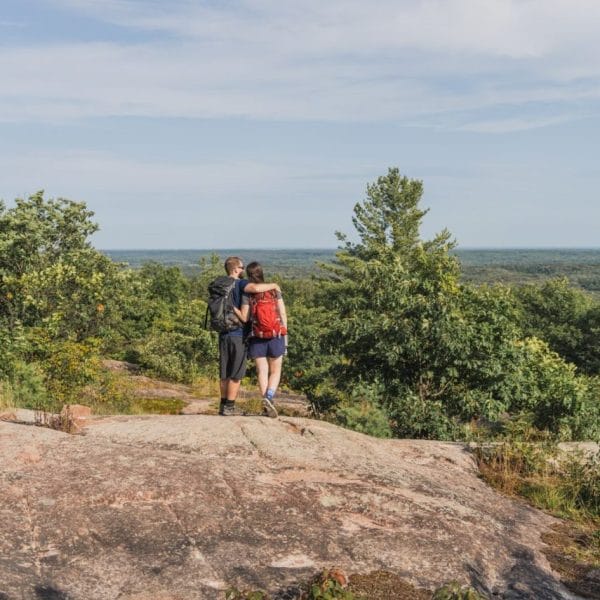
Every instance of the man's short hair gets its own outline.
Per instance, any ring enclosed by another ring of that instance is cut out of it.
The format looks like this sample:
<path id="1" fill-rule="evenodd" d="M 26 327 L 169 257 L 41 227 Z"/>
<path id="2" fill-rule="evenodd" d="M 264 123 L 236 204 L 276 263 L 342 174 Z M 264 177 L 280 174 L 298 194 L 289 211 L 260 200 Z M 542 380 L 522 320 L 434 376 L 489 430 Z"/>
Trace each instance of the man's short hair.
<path id="1" fill-rule="evenodd" d="M 243 266 L 243 262 L 241 258 L 234 256 L 232 256 L 227 258 L 224 264 L 225 269 L 228 275 L 232 275 L 234 269 L 238 267 Z"/>

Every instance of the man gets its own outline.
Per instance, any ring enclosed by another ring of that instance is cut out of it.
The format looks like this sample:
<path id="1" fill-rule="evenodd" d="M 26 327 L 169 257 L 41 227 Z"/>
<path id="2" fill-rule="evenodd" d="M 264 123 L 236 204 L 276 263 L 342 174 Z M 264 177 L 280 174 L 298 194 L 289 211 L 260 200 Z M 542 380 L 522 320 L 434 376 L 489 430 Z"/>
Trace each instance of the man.
<path id="1" fill-rule="evenodd" d="M 240 322 L 240 327 L 219 335 L 220 392 L 221 396 L 219 414 L 225 416 L 230 416 L 236 414 L 235 403 L 242 379 L 246 371 L 246 358 L 247 351 L 244 336 L 244 327 Z M 245 279 L 240 279 L 244 269 L 243 261 L 238 257 L 233 256 L 226 259 L 224 266 L 228 276 L 236 280 L 233 292 L 233 303 L 238 312 L 241 307 L 243 294 L 265 292 L 272 290 L 281 291 L 276 283 L 252 283 Z"/>

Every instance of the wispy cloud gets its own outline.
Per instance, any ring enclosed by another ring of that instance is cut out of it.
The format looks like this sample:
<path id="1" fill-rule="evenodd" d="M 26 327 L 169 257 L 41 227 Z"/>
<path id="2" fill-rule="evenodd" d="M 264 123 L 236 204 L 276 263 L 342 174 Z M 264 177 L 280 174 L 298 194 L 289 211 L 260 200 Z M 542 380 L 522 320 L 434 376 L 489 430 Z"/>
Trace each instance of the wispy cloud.
<path id="1" fill-rule="evenodd" d="M 325 51 L 370 51 L 376 49 L 413 47 L 424 50 L 467 51 L 518 57 L 540 56 L 561 48 L 574 46 L 585 47 L 590 42 L 597 48 L 597 27 L 600 16 L 600 5 L 594 0 L 382 0 L 372 5 L 359 0 L 334 0 L 325 3 L 318 0 L 304 0 L 301 4 L 272 0 L 241 0 L 225 3 L 191 2 L 187 0 L 173 0 L 168 3 L 128 0 L 98 3 L 93 0 L 49 0 L 55 3 L 93 14 L 102 19 L 125 26 L 164 31 L 193 38 L 216 40 L 226 39 L 268 46 L 273 40 L 279 48 L 321 55 Z"/>
<path id="2" fill-rule="evenodd" d="M 5 47 L 0 55 L 0 75 L 4 84 L 0 97 L 0 118 L 7 120 L 32 119 L 51 120 L 118 115 L 206 118 L 240 116 L 258 119 L 313 120 L 394 120 L 401 123 L 477 129 L 479 122 L 490 132 L 537 126 L 559 119 L 580 118 L 584 102 L 586 114 L 597 114 L 600 90 L 599 35 L 600 3 L 590 0 L 385 0 L 370 5 L 356 0 L 291 3 L 263 0 L 215 3 L 174 0 L 168 3 L 143 0 L 114 0 L 100 3 L 90 0 L 46 0 L 49 4 L 93 17 L 99 21 L 153 34 L 147 42 L 126 43 L 98 42 L 47 45 L 22 41 L 18 47 Z M 544 119 L 532 119 L 531 103 L 544 105 Z M 467 114 L 500 107 L 512 114 L 493 115 Z"/>

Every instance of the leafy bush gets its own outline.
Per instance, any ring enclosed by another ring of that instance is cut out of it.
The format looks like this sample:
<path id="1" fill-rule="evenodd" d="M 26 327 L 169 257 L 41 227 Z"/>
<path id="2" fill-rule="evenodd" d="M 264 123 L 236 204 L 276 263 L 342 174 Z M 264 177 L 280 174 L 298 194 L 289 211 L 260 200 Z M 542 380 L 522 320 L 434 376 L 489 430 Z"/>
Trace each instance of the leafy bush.
<path id="1" fill-rule="evenodd" d="M 84 342 L 75 342 L 70 340 L 55 342 L 51 346 L 49 355 L 42 365 L 45 374 L 49 400 L 44 406 L 36 407 L 53 412 L 59 412 L 63 404 L 75 404 L 80 402 L 87 387 L 99 383 L 102 371 L 100 357 L 98 353 L 98 341 L 91 339 Z"/>
<path id="2" fill-rule="evenodd" d="M 4 323 L 0 318 L 0 377 L 7 378 L 11 376 L 16 363 L 27 351 L 29 346 L 26 334 L 23 328 L 20 324 L 14 324 L 11 329 L 5 321 Z"/>
<path id="3" fill-rule="evenodd" d="M 367 400 L 364 400 L 359 403 L 339 407 L 334 414 L 337 422 L 344 427 L 379 438 L 388 438 L 392 437 L 392 432 L 390 427 L 388 415 L 385 410 Z"/>
<path id="4" fill-rule="evenodd" d="M 291 388 L 305 393 L 314 400 L 319 402 L 322 410 L 326 410 L 329 404 L 323 392 L 324 383 L 330 378 L 332 370 L 341 359 L 336 350 L 336 345 L 330 337 L 331 329 L 331 324 L 334 319 L 331 310 L 323 307 L 311 305 L 315 300 L 309 295 L 303 297 L 297 290 L 295 301 L 287 305 L 288 313 L 289 344 L 288 354 L 283 363 L 283 379 Z"/>
<path id="5" fill-rule="evenodd" d="M 0 411 L 16 408 L 15 406 L 13 394 L 12 387 L 9 381 L 5 380 L 0 380 Z"/>
<path id="6" fill-rule="evenodd" d="M 444 404 L 441 399 L 429 399 L 419 395 L 406 386 L 398 389 L 397 395 L 390 398 L 387 403 L 392 429 L 395 437 L 409 437 L 448 440 L 457 437 L 457 423 L 447 414 Z"/>
<path id="7" fill-rule="evenodd" d="M 212 342 L 209 337 L 198 337 L 176 332 L 154 331 L 136 345 L 138 363 L 152 375 L 172 381 L 193 382 L 197 376 L 214 367 L 216 363 L 215 350 Z"/>
<path id="8" fill-rule="evenodd" d="M 581 319 L 590 307 L 592 303 L 590 296 L 581 291 L 571 287 L 567 278 L 550 280 L 540 285 L 526 285 L 515 287 L 514 292 L 520 310 L 519 319 L 525 335 L 529 337 L 534 337 L 544 340 L 550 347 L 554 351 L 570 362 L 576 363 L 580 362 L 578 356 L 583 336 L 583 331 L 581 327 Z"/>
<path id="9" fill-rule="evenodd" d="M 47 406 L 49 398 L 44 377 L 44 372 L 39 364 L 17 361 L 14 366 L 11 375 L 11 384 L 14 403 L 16 407 L 34 409 Z"/>
<path id="10" fill-rule="evenodd" d="M 309 585 L 307 592 L 302 595 L 302 600 L 359 600 L 347 587 L 348 582 L 346 576 L 342 572 L 337 569 L 325 570 L 313 578 L 312 582 Z"/>
<path id="11" fill-rule="evenodd" d="M 78 402 L 90 407 L 95 414 L 113 414 L 117 413 L 134 414 L 141 411 L 135 409 L 136 398 L 134 385 L 127 375 L 112 372 L 102 369 L 100 369 L 93 381 L 81 389 L 81 393 L 78 397 Z"/>
<path id="12" fill-rule="evenodd" d="M 555 433 L 562 433 L 565 439 L 570 439 L 569 421 L 581 409 L 587 390 L 585 381 L 577 375 L 575 366 L 567 363 L 557 354 L 549 349 L 546 343 L 536 338 L 529 338 L 516 342 L 517 351 L 514 362 L 509 365 L 510 370 L 501 385 L 503 398 L 507 401 L 509 413 L 529 412 L 534 416 L 533 425 L 539 429 L 547 429 Z"/>

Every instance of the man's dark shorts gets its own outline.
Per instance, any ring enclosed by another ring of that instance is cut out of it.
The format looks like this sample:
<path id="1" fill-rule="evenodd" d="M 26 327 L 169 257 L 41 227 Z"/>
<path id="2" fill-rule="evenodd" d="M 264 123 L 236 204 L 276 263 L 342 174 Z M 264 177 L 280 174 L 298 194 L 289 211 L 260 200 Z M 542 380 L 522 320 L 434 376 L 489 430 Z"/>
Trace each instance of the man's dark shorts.
<path id="1" fill-rule="evenodd" d="M 219 338 L 219 353 L 220 375 L 221 380 L 229 379 L 240 380 L 244 377 L 246 370 L 247 348 L 244 339 L 241 335 L 221 335 Z"/>
<path id="2" fill-rule="evenodd" d="M 250 358 L 254 359 L 262 357 L 278 358 L 285 353 L 285 338 L 283 337 L 278 337 L 269 339 L 251 338 L 249 343 L 248 354 Z"/>

